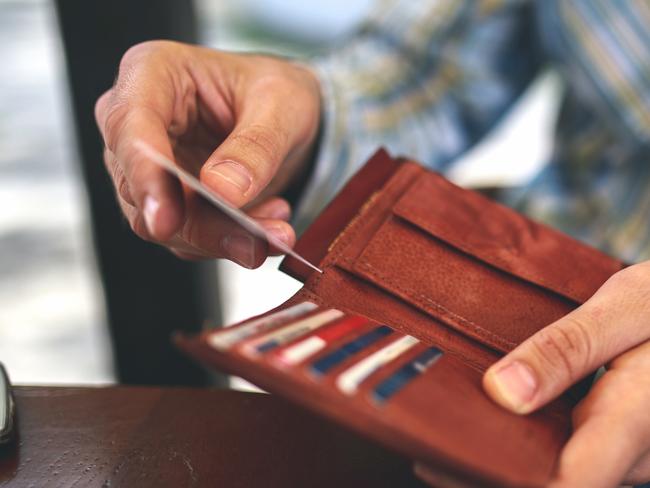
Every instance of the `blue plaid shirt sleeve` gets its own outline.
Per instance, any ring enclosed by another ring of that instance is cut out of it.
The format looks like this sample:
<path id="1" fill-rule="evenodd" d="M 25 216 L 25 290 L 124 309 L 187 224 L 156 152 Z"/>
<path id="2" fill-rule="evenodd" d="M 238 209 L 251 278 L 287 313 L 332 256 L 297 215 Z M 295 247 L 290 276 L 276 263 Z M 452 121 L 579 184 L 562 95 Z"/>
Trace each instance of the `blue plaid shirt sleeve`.
<path id="1" fill-rule="evenodd" d="M 379 3 L 355 35 L 325 56 L 312 60 L 309 64 L 320 80 L 323 93 L 323 117 L 320 150 L 297 212 L 297 228 L 301 228 L 315 216 L 377 147 L 385 146 L 393 153 L 409 155 L 440 171 L 480 139 L 505 114 L 536 75 L 541 67 L 536 41 L 531 3 L 521 0 L 482 1 L 468 0 L 438 0 L 432 1 L 390 0 Z"/>

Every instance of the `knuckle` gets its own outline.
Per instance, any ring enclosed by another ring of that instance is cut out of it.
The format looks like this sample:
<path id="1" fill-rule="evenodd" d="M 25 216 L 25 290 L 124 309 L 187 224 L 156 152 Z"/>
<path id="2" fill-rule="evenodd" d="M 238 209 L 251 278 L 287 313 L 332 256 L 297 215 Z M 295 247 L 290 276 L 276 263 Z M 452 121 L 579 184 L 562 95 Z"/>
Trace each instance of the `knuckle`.
<path id="1" fill-rule="evenodd" d="M 130 186 L 122 168 L 114 154 L 106 148 L 104 150 L 104 158 L 105 166 L 113 183 L 116 192 L 119 199 L 132 206 L 135 204 L 130 191 Z"/>
<path id="2" fill-rule="evenodd" d="M 252 88 L 258 90 L 262 93 L 268 93 L 270 89 L 272 93 L 292 93 L 295 89 L 294 85 L 283 68 L 279 67 L 275 62 L 267 61 L 266 66 L 263 66 L 264 74 L 257 77 L 253 83 Z"/>
<path id="3" fill-rule="evenodd" d="M 635 333 L 645 335 L 647 338 L 650 334 L 650 326 L 643 317 L 647 316 L 650 312 L 650 261 L 641 263 L 630 266 L 612 275 L 590 301 L 600 305 L 603 317 L 607 317 L 610 323 L 620 319 L 614 311 L 622 309 L 628 310 L 638 317 Z"/>
<path id="4" fill-rule="evenodd" d="M 94 113 L 96 122 L 100 129 L 102 128 L 102 122 L 104 113 L 113 95 L 113 89 L 111 88 L 102 94 L 96 101 L 94 107 Z"/>
<path id="5" fill-rule="evenodd" d="M 120 62 L 120 71 L 127 69 L 135 62 L 141 61 L 143 57 L 147 57 L 153 54 L 157 54 L 166 53 L 174 49 L 179 43 L 173 41 L 163 40 L 149 40 L 131 46 L 123 55 Z"/>
<path id="6" fill-rule="evenodd" d="M 129 204 L 133 205 L 134 203 L 130 190 L 128 182 L 120 170 L 115 171 L 120 174 L 115 176 L 114 177 L 115 184 L 118 197 L 122 199 Z"/>
<path id="7" fill-rule="evenodd" d="M 606 282 L 604 286 L 618 289 L 637 290 L 641 290 L 648 291 L 648 283 L 650 283 L 650 262 L 646 261 L 626 268 L 612 275 Z"/>
<path id="8" fill-rule="evenodd" d="M 274 161 L 282 151 L 282 140 L 284 137 L 281 130 L 274 130 L 264 125 L 258 124 L 246 128 L 233 135 L 233 142 L 238 145 L 246 147 L 258 156 L 254 159 L 261 162 L 270 161 Z"/>
<path id="9" fill-rule="evenodd" d="M 115 152 L 128 114 L 128 107 L 123 103 L 113 103 L 107 110 L 104 120 L 104 129 L 103 134 L 106 147 L 113 152 Z"/>
<path id="10" fill-rule="evenodd" d="M 105 166 L 112 176 L 113 166 L 115 163 L 115 158 L 113 153 L 105 146 L 103 152 L 103 159 Z"/>
<path id="11" fill-rule="evenodd" d="M 122 200 L 117 199 L 123 215 L 131 230 L 140 238 L 147 241 L 152 241 L 147 230 L 146 225 L 139 211 L 134 207 Z"/>
<path id="12" fill-rule="evenodd" d="M 547 366 L 546 370 L 573 382 L 578 380 L 587 367 L 592 361 L 593 354 L 592 339 L 587 326 L 581 319 L 569 315 L 556 325 L 550 326 L 540 331 L 533 342 L 535 353 L 539 360 Z"/>

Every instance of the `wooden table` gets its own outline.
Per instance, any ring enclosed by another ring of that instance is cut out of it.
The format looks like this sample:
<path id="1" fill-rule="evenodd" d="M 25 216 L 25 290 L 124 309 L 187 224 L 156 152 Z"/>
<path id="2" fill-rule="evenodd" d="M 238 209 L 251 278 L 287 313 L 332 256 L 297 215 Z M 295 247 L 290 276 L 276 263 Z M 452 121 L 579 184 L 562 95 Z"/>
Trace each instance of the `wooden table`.
<path id="1" fill-rule="evenodd" d="M 92 388 L 16 387 L 15 392 L 18 415 L 18 434 L 14 444 L 0 449 L 0 487 L 40 488 L 53 487 L 250 487 L 320 487 L 363 486 L 384 487 L 422 486 L 413 476 L 409 462 L 326 421 L 270 395 L 211 389 L 118 387 Z"/>

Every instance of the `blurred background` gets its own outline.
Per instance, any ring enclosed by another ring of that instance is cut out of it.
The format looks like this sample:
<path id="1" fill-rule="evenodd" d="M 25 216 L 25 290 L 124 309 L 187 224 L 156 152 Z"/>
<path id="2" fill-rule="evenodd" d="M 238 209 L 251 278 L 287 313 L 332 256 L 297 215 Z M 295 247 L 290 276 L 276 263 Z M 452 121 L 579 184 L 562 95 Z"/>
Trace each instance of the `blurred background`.
<path id="1" fill-rule="evenodd" d="M 271 259 L 259 270 L 247 271 L 225 262 L 196 265 L 181 262 L 148 244 L 137 242 L 118 213 L 100 158 L 101 145 L 92 117 L 92 101 L 111 84 L 119 58 L 129 45 L 147 38 L 174 38 L 231 50 L 253 50 L 307 58 L 333 48 L 352 32 L 374 0 L 341 0 L 294 2 L 287 0 L 225 0 L 106 2 L 79 0 L 0 0 L 0 198 L 0 357 L 15 383 L 79 384 L 102 383 L 199 384 L 224 380 L 206 377 L 169 345 L 169 335 L 174 329 L 197 330 L 206 324 L 232 323 L 275 306 L 293 294 L 301 284 L 277 271 L 279 259 Z M 531 87 L 515 110 L 484 141 L 453 167 L 451 178 L 464 185 L 518 183 L 530 177 L 546 159 L 561 86 L 553 73 L 546 73 Z"/>

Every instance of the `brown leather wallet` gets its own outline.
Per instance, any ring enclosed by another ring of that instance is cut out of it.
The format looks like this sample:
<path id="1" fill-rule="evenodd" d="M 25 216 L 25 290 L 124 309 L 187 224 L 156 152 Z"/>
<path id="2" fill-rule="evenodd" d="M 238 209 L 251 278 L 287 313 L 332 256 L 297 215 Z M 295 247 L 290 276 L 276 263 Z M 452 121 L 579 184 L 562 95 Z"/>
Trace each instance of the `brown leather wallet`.
<path id="1" fill-rule="evenodd" d="M 471 485 L 532 487 L 545 485 L 553 474 L 560 450 L 571 432 L 570 411 L 580 394 L 577 387 L 538 412 L 525 416 L 512 415 L 491 401 L 482 390 L 481 377 L 486 368 L 529 336 L 586 301 L 608 277 L 622 268 L 624 264 L 559 232 L 539 224 L 475 192 L 461 188 L 412 161 L 392 158 L 381 149 L 348 183 L 299 240 L 295 249 L 312 262 L 319 263 L 323 273 L 315 273 L 291 257 L 284 260 L 280 269 L 304 282 L 302 290 L 269 315 L 305 301 L 365 318 L 369 324 L 328 345 L 311 358 L 291 366 L 280 366 L 271 354 L 246 355 L 241 348 L 215 348 L 210 337 L 221 332 L 208 331 L 198 337 L 177 339 L 180 346 L 208 365 L 242 376 L 268 391 L 282 395 L 422 463 L 444 478 Z M 335 379 L 371 355 L 392 344 L 390 334 L 361 351 L 349 345 L 375 327 L 415 340 L 415 347 L 393 357 L 362 380 L 352 393 L 343 391 Z M 310 365 L 339 351 L 346 352 L 343 365 L 318 377 L 308 373 Z M 424 368 L 413 359 L 432 348 L 441 352 L 435 363 Z M 377 393 L 393 395 L 384 402 L 377 402 Z M 292 339 L 293 343 L 310 334 L 306 332 Z"/>

